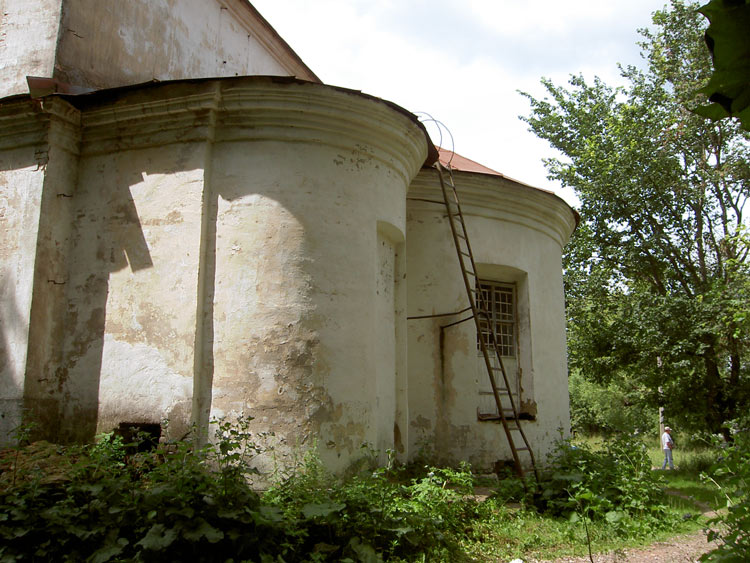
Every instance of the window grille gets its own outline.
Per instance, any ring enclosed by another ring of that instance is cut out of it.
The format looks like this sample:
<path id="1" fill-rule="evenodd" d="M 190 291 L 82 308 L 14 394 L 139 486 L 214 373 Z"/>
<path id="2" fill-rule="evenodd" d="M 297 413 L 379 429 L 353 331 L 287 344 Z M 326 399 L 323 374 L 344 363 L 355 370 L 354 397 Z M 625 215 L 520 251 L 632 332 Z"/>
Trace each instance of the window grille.
<path id="1" fill-rule="evenodd" d="M 515 341 L 516 329 L 516 311 L 514 286 L 486 280 L 477 280 L 477 290 L 481 295 L 481 299 L 478 304 L 481 308 L 487 307 L 490 319 L 490 325 L 484 315 L 480 315 L 480 333 L 477 338 L 482 338 L 489 351 L 495 350 L 489 328 L 494 328 L 497 344 L 501 356 L 514 358 L 516 354 L 516 345 Z M 479 339 L 477 345 L 477 350 L 481 350 Z"/>

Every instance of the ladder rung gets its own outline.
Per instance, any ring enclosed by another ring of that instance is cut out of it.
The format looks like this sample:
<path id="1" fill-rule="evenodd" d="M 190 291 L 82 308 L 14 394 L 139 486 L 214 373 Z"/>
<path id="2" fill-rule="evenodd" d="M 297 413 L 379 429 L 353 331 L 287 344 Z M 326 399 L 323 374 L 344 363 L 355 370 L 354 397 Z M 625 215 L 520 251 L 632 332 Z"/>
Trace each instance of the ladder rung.
<path id="1" fill-rule="evenodd" d="M 470 307 L 478 329 L 482 329 L 482 323 L 493 327 L 487 299 L 476 287 L 472 288 L 469 282 L 472 275 L 478 281 L 477 273 L 471 269 L 475 267 L 467 230 L 454 180 L 450 173 L 445 178 L 442 165 L 438 162 L 435 166 L 440 182 L 444 201 L 459 261 L 466 286 Z M 538 481 L 539 479 L 533 453 L 518 420 L 518 412 L 515 406 L 514 398 L 521 398 L 518 390 L 512 391 L 506 387 L 496 387 L 495 374 L 501 372 L 505 376 L 502 362 L 498 354 L 499 365 L 494 366 L 489 355 L 489 347 L 482 343 L 481 349 L 488 368 L 488 373 L 493 390 L 491 394 L 498 399 L 505 397 L 510 400 L 511 408 L 507 409 L 500 404 L 495 405 L 500 409 L 495 415 L 477 413 L 480 420 L 501 420 L 505 427 L 509 444 L 514 453 L 514 462 L 518 473 L 523 479 L 524 471 L 516 451 L 528 451 L 531 459 L 531 464 Z M 525 447 L 515 448 L 514 438 L 509 435 L 510 430 L 519 431 Z M 496 349 L 498 337 L 493 330 L 483 332 L 491 338 L 491 345 Z M 470 258 L 470 268 L 466 267 L 464 257 Z M 460 223 L 461 229 L 456 228 L 455 217 Z M 503 377 L 502 383 L 508 384 L 507 378 Z"/>

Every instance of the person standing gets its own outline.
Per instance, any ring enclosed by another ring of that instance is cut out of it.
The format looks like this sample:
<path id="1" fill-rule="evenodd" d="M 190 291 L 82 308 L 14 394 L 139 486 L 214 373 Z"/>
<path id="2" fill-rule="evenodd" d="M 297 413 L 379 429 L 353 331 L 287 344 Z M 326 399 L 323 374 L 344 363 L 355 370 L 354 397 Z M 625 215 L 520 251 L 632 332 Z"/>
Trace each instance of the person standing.
<path id="1" fill-rule="evenodd" d="M 663 433 L 661 437 L 662 448 L 664 452 L 665 459 L 662 468 L 664 470 L 669 465 L 670 470 L 674 470 L 674 467 L 672 450 L 674 442 L 671 436 L 671 427 L 666 426 Z"/>

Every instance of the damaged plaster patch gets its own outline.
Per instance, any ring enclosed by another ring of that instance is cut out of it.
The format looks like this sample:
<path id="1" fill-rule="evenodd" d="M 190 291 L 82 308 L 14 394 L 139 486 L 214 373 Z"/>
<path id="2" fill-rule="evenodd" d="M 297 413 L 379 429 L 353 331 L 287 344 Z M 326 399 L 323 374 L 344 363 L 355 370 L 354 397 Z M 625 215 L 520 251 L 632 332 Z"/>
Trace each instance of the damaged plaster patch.
<path id="1" fill-rule="evenodd" d="M 127 414 L 128 420 L 159 422 L 175 409 L 182 410 L 179 406 L 192 401 L 192 378 L 181 375 L 171 368 L 158 350 L 140 343 L 133 344 L 117 340 L 110 335 L 105 335 L 100 386 L 100 401 L 99 410 L 100 422 L 116 419 Z"/>

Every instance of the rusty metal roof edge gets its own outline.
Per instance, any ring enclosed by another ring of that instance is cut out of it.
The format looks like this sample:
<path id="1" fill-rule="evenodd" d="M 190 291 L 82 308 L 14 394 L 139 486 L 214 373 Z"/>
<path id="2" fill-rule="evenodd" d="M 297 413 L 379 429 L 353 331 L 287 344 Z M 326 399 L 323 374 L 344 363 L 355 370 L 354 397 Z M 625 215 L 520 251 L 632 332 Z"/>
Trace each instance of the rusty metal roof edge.
<path id="1" fill-rule="evenodd" d="M 162 81 L 156 80 L 104 89 L 85 91 L 79 90 L 76 86 L 64 85 L 71 93 L 53 92 L 41 97 L 52 96 L 59 97 L 79 109 L 89 100 L 104 101 L 128 92 L 181 84 L 201 84 L 216 81 L 228 82 L 255 81 L 269 81 L 273 83 L 309 85 L 333 90 L 362 97 L 382 104 L 410 119 L 424 134 L 427 145 L 427 156 L 423 166 L 429 166 L 438 160 L 439 154 L 424 125 L 417 116 L 396 103 L 358 90 L 311 81 L 291 76 L 263 75 L 243 75 L 245 76 L 189 78 Z M 18 101 L 25 98 L 29 99 L 37 97 L 30 94 L 24 94 L 0 98 L 0 104 L 12 98 Z M 33 77 L 36 81 L 51 80 L 38 77 Z"/>
<path id="2" fill-rule="evenodd" d="M 463 158 L 490 170 L 492 170 L 492 173 L 484 172 L 463 170 L 456 168 L 451 169 L 453 173 L 468 174 L 472 175 L 506 180 L 523 188 L 531 189 L 556 199 L 569 208 L 573 215 L 575 220 L 575 229 L 579 226 L 581 219 L 580 213 L 561 197 L 552 191 L 534 186 L 530 184 L 520 181 L 488 168 L 475 161 L 462 156 Z"/>

